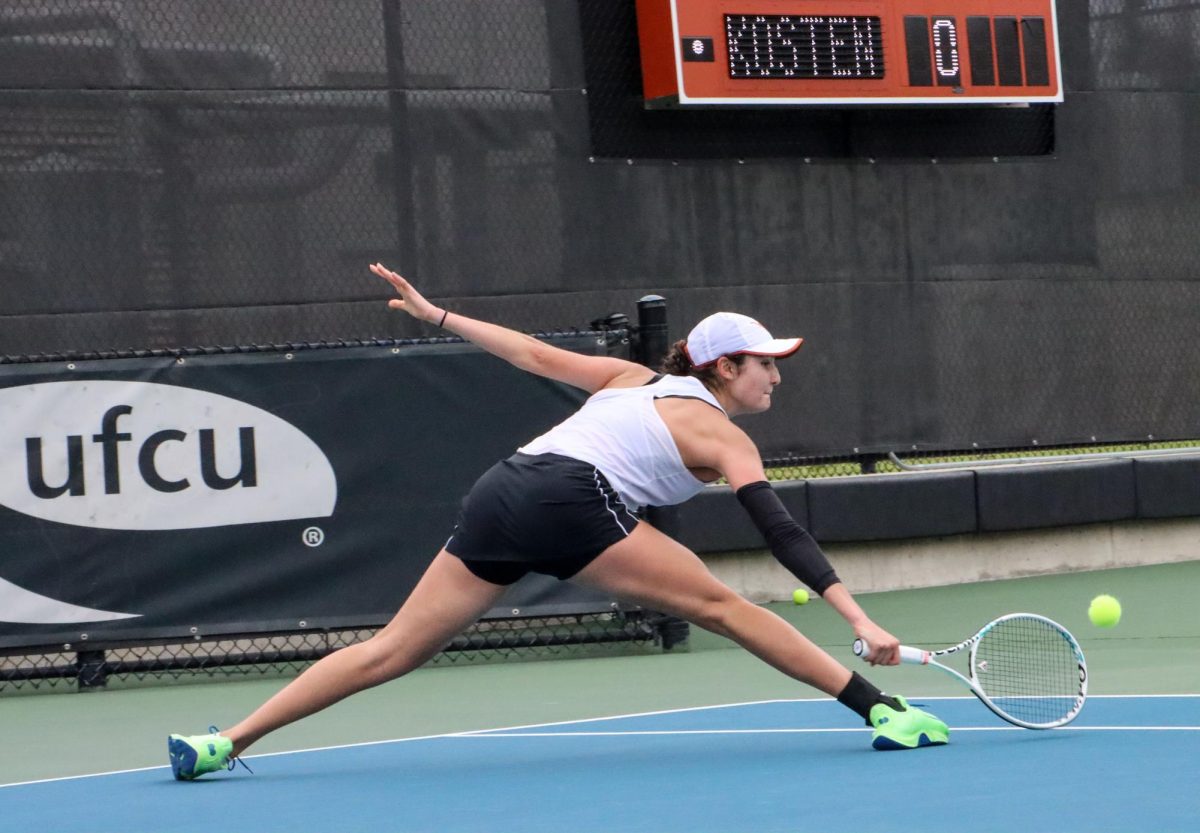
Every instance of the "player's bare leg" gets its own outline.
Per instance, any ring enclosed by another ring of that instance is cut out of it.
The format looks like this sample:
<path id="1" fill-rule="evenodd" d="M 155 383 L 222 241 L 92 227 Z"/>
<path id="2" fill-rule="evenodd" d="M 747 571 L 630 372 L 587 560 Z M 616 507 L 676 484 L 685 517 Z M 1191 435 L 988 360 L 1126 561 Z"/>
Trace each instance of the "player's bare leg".
<path id="1" fill-rule="evenodd" d="M 428 661 L 451 640 L 486 612 L 506 589 L 478 578 L 467 569 L 461 560 L 443 550 L 438 555 L 391 622 L 370 639 L 340 650 L 321 659 L 241 722 L 221 733 L 234 742 L 234 756 L 271 731 L 318 711 L 352 694 L 404 675 Z"/>
<path id="2" fill-rule="evenodd" d="M 695 553 L 643 522 L 628 537 L 609 548 L 574 579 L 655 610 L 671 613 L 733 640 L 779 670 L 836 698 L 862 715 L 875 729 L 871 744 L 877 749 L 909 749 L 947 743 L 948 730 L 943 722 L 920 709 L 911 707 L 901 698 L 888 697 L 819 648 L 779 616 L 742 598 L 714 577 Z"/>
<path id="3" fill-rule="evenodd" d="M 851 672 L 778 615 L 746 600 L 717 579 L 692 551 L 645 523 L 640 523 L 629 536 L 611 547 L 572 579 L 653 609 L 681 617 L 705 629 L 732 639 L 783 673 L 836 697 L 851 679 Z"/>

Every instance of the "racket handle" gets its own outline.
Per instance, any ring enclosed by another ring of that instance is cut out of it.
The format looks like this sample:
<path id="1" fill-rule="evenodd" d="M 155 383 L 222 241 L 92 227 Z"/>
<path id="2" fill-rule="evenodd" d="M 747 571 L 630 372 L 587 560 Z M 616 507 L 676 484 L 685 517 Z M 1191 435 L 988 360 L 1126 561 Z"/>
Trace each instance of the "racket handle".
<path id="1" fill-rule="evenodd" d="M 900 645 L 900 659 L 903 664 L 928 664 L 930 656 L 929 652 L 916 648 Z M 853 651 L 856 656 L 865 659 L 870 652 L 870 645 L 864 640 L 858 637 L 853 644 Z"/>

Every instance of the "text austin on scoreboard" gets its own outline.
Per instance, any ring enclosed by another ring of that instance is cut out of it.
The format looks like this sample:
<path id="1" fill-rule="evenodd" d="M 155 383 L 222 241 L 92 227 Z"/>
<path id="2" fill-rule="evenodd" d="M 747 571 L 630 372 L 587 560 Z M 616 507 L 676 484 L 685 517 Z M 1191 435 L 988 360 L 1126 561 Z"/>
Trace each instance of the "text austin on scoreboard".
<path id="1" fill-rule="evenodd" d="M 648 108 L 693 106 L 1031 104 L 1063 101 L 1055 0 L 636 0 L 645 102 Z"/>

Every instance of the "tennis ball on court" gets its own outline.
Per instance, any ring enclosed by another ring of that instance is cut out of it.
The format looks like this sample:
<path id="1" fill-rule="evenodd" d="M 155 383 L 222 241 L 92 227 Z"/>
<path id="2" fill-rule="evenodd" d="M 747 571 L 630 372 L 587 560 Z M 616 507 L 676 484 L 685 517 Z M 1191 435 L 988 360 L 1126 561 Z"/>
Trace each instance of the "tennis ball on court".
<path id="1" fill-rule="evenodd" d="M 1089 605 L 1088 612 L 1089 618 L 1094 625 L 1101 628 L 1111 628 L 1118 624 L 1122 611 L 1119 601 L 1111 595 L 1103 594 L 1094 598 Z"/>
<path id="2" fill-rule="evenodd" d="M 809 602 L 809 594 L 807 590 L 802 588 L 794 589 L 792 596 L 793 602 L 797 605 L 803 605 Z"/>

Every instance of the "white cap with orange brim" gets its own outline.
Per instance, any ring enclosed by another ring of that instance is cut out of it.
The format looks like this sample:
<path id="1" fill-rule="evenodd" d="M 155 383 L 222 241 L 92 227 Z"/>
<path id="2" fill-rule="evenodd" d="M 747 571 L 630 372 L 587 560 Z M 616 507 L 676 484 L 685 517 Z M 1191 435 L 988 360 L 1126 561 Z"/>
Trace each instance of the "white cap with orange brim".
<path id="1" fill-rule="evenodd" d="M 743 354 L 781 358 L 790 355 L 800 348 L 803 338 L 774 338 L 767 329 L 754 319 L 741 314 L 729 312 L 718 312 L 703 319 L 693 328 L 686 339 L 685 348 L 693 366 L 699 368 L 713 363 L 721 357 Z"/>

